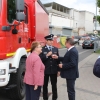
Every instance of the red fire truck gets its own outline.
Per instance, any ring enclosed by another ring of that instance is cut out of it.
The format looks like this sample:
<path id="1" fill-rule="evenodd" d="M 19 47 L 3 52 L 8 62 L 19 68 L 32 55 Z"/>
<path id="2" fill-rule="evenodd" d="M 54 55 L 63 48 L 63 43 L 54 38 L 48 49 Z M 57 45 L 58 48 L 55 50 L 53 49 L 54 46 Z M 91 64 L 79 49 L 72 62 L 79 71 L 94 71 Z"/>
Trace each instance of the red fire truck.
<path id="1" fill-rule="evenodd" d="M 37 41 L 44 42 L 44 38 L 43 37 L 49 33 L 49 24 L 48 13 L 47 11 L 39 0 L 0 0 L 0 90 L 5 90 L 7 93 L 12 99 L 13 100 L 21 100 L 24 98 L 25 94 L 25 89 L 23 81 L 23 79 L 25 71 L 25 61 L 29 53 L 31 44 L 33 41 Z"/>

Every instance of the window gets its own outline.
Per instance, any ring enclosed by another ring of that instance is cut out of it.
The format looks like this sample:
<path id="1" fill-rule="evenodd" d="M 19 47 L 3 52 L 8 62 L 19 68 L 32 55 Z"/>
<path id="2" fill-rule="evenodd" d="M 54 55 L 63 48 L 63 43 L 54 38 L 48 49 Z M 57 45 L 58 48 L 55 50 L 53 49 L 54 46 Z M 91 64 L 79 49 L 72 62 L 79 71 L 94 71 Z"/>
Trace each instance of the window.
<path id="1" fill-rule="evenodd" d="M 60 12 L 63 12 L 64 8 L 63 6 L 60 6 Z"/>
<path id="2" fill-rule="evenodd" d="M 2 0 L 0 0 L 0 14 L 1 12 L 2 4 Z"/>
<path id="3" fill-rule="evenodd" d="M 66 13 L 69 14 L 69 10 L 67 8 Z"/>
<path id="4" fill-rule="evenodd" d="M 15 20 L 13 19 L 16 19 L 16 11 L 15 0 L 6 0 L 8 1 L 7 4 L 7 18 L 9 23 L 11 23 Z"/>
<path id="5" fill-rule="evenodd" d="M 25 6 L 24 10 L 25 16 L 25 23 L 28 23 L 28 10 L 26 6 Z"/>
<path id="6" fill-rule="evenodd" d="M 56 10 L 57 8 L 57 4 L 53 4 L 53 9 Z"/>

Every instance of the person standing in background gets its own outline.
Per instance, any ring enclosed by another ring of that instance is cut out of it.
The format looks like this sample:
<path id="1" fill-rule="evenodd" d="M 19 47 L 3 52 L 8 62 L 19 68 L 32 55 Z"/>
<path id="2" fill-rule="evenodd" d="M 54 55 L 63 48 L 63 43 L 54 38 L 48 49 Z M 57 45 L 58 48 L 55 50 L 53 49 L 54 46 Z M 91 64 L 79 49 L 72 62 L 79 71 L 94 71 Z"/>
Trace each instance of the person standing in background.
<path id="1" fill-rule="evenodd" d="M 39 100 L 39 98 L 41 90 L 41 86 L 43 86 L 44 80 L 44 73 L 45 67 L 40 58 L 39 55 L 42 51 L 42 47 L 41 47 L 40 43 L 36 42 L 33 42 L 31 48 L 31 54 L 27 57 L 26 62 L 26 69 L 24 78 L 24 82 L 26 87 L 26 100 Z"/>
<path id="2" fill-rule="evenodd" d="M 57 55 L 58 56 L 59 56 L 58 49 L 59 48 L 57 48 L 51 45 L 53 45 L 53 36 L 55 35 L 51 34 L 49 35 L 44 37 L 46 41 L 46 45 L 42 48 L 42 54 L 41 52 L 40 57 L 43 62 L 45 66 L 45 74 L 44 78 L 43 93 L 43 98 L 44 100 L 48 100 L 48 87 L 49 77 L 50 77 L 52 88 L 52 100 L 57 100 L 57 75 L 59 75 L 60 71 L 59 73 L 59 69 L 58 64 L 59 64 L 58 60 L 53 58 L 53 56 Z"/>

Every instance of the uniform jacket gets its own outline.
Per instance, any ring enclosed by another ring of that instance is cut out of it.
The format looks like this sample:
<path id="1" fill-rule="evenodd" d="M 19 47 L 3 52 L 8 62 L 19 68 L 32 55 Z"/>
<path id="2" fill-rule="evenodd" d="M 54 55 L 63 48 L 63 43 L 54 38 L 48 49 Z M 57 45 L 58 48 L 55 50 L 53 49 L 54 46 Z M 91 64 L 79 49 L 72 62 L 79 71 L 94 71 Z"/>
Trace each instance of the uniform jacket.
<path id="1" fill-rule="evenodd" d="M 54 58 L 53 60 L 51 56 L 47 57 L 46 56 L 47 53 L 50 52 L 48 48 L 46 47 L 48 46 L 44 46 L 42 49 L 42 53 L 40 54 L 40 58 L 41 58 L 45 66 L 45 74 L 56 74 L 57 73 L 59 69 L 58 65 L 59 63 L 57 59 L 55 60 Z M 56 47 L 52 47 L 52 53 L 58 55 L 59 57 L 58 49 Z"/>
<path id="2" fill-rule="evenodd" d="M 62 61 L 63 66 L 62 67 L 61 72 L 61 76 L 62 78 L 71 79 L 75 79 L 79 77 L 78 66 L 78 52 L 74 46 L 72 49 L 71 49 L 67 52 L 66 53 L 64 57 L 59 57 L 59 60 Z"/>
<path id="3" fill-rule="evenodd" d="M 27 84 L 31 85 L 35 85 L 42 86 L 44 83 L 44 71 L 45 67 L 40 58 L 35 52 L 32 52 L 28 57 L 26 60 L 26 70 L 24 78 L 24 82 Z"/>

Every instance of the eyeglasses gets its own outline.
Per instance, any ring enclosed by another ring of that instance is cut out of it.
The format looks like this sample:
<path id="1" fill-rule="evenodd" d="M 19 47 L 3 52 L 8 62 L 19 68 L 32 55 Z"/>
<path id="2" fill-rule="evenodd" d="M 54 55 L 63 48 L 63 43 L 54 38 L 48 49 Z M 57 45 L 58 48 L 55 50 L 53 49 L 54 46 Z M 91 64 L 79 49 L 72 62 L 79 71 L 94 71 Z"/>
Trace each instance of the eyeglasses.
<path id="1" fill-rule="evenodd" d="M 42 48 L 42 46 L 38 46 L 40 47 L 36 47 L 38 48 Z"/>

